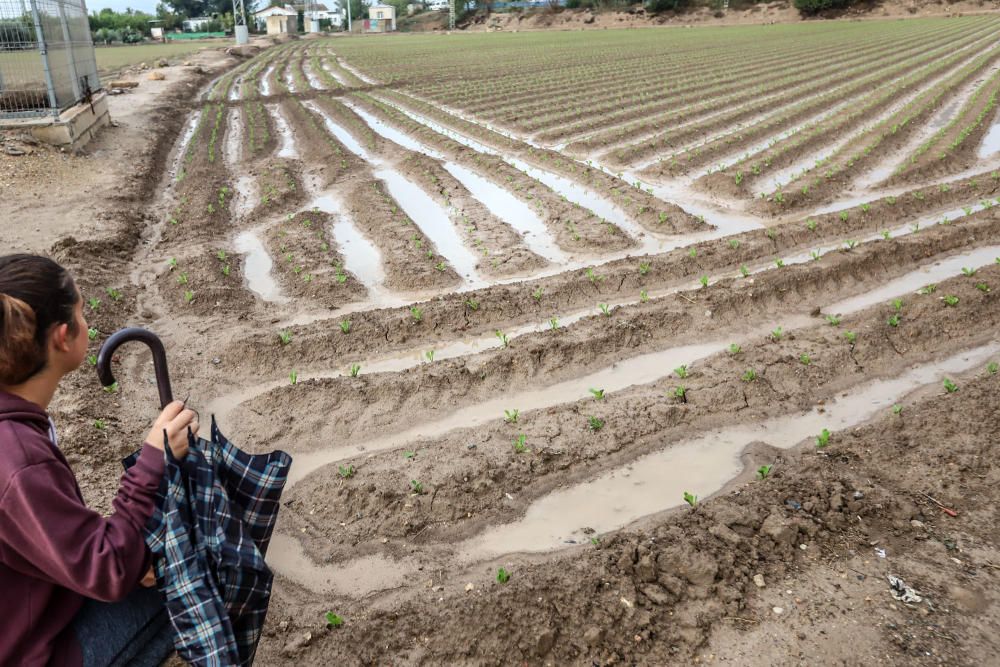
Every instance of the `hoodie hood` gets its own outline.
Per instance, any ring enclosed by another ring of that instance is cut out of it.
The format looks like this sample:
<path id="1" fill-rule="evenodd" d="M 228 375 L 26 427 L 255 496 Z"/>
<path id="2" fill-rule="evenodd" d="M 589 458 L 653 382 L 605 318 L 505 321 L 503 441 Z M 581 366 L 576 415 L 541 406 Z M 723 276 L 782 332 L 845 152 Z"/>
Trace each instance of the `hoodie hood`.
<path id="1" fill-rule="evenodd" d="M 11 420 L 26 423 L 34 423 L 48 429 L 49 423 L 49 416 L 42 407 L 13 394 L 0 390 L 0 422 Z"/>

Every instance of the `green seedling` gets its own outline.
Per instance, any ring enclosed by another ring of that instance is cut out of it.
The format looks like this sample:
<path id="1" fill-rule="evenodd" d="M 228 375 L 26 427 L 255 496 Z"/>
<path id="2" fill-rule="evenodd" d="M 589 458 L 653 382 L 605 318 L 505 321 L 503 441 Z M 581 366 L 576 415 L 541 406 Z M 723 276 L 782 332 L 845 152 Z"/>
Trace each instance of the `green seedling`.
<path id="1" fill-rule="evenodd" d="M 945 295 L 943 298 L 944 303 L 948 306 L 955 307 L 959 302 L 959 297 L 952 295 Z"/>
<path id="2" fill-rule="evenodd" d="M 505 348 L 509 347 L 509 337 L 505 333 L 500 330 L 495 330 L 495 335 L 498 339 L 502 347 Z"/>
<path id="3" fill-rule="evenodd" d="M 224 262 L 226 261 L 228 256 L 225 250 L 218 250 L 216 254 L 217 259 L 220 261 Z"/>
<path id="4" fill-rule="evenodd" d="M 902 317 L 898 314 L 893 314 L 888 320 L 887 322 L 890 326 L 895 328 L 899 326 Z"/>
<path id="5" fill-rule="evenodd" d="M 840 220 L 843 222 L 847 222 L 849 218 L 849 213 L 846 211 L 842 211 L 839 215 Z"/>
<path id="6" fill-rule="evenodd" d="M 692 508 L 696 507 L 698 500 L 697 496 L 686 491 L 683 491 L 683 497 L 684 501 Z"/>
<path id="7" fill-rule="evenodd" d="M 435 350 L 432 349 L 430 350 L 425 351 L 424 355 L 428 362 L 434 362 Z"/>
<path id="8" fill-rule="evenodd" d="M 770 474 L 772 470 L 773 465 L 761 465 L 757 470 L 758 479 L 763 480 L 767 478 Z"/>
<path id="9" fill-rule="evenodd" d="M 172 258 L 168 261 L 168 265 L 171 270 L 176 268 L 178 267 L 178 263 L 176 259 L 177 258 Z"/>
<path id="10" fill-rule="evenodd" d="M 753 368 L 749 368 L 742 374 L 741 379 L 745 382 L 751 382 L 756 380 L 758 376 L 757 373 Z"/>
<path id="11" fill-rule="evenodd" d="M 840 317 L 837 315 L 826 315 L 826 319 L 828 323 L 832 326 L 838 326 L 841 321 Z"/>
<path id="12" fill-rule="evenodd" d="M 987 373 L 996 375 L 1000 368 L 1000 364 L 996 362 L 990 362 L 987 366 Z"/>
<path id="13" fill-rule="evenodd" d="M 473 299 L 466 299 L 465 304 L 469 309 L 474 311 L 478 310 L 479 306 L 479 302 Z"/>
<path id="14" fill-rule="evenodd" d="M 184 301 L 189 304 L 193 302 L 195 295 L 194 291 L 188 290 L 184 292 Z"/>
<path id="15" fill-rule="evenodd" d="M 286 330 L 278 331 L 279 342 L 280 340 L 281 345 L 286 345 L 290 344 L 292 340 L 292 333 Z"/>
<path id="16" fill-rule="evenodd" d="M 819 448 L 823 448 L 827 446 L 829 442 L 831 435 L 830 431 L 828 429 L 824 428 L 818 436 L 816 436 L 816 446 Z"/>
<path id="17" fill-rule="evenodd" d="M 779 258 L 775 258 L 774 262 L 777 268 L 783 268 L 785 265 L 784 260 Z"/>
<path id="18" fill-rule="evenodd" d="M 505 584 L 509 581 L 511 576 L 509 572 L 504 568 L 502 567 L 497 570 L 496 580 L 501 584 Z"/>
<path id="19" fill-rule="evenodd" d="M 414 459 L 416 455 L 416 451 L 404 451 L 403 455 L 405 459 L 410 460 Z"/>
<path id="20" fill-rule="evenodd" d="M 883 239 L 888 240 L 890 239 L 891 235 L 889 230 L 883 230 L 881 233 Z"/>
<path id="21" fill-rule="evenodd" d="M 112 301 L 117 302 L 121 301 L 123 295 L 121 291 L 115 288 L 106 288 L 106 293 Z"/>
<path id="22" fill-rule="evenodd" d="M 848 250 L 855 248 L 857 244 L 857 240 L 846 240 L 844 243 Z"/>
<path id="23" fill-rule="evenodd" d="M 422 495 L 424 492 L 424 487 L 422 483 L 416 480 L 411 480 L 410 485 L 414 495 Z"/>
<path id="24" fill-rule="evenodd" d="M 741 346 L 735 343 L 729 344 L 728 351 L 733 356 L 740 354 L 742 350 Z"/>
<path id="25" fill-rule="evenodd" d="M 807 229 L 810 231 L 815 231 L 817 227 L 817 223 L 816 221 L 812 219 L 808 219 L 805 224 L 806 224 Z"/>
<path id="26" fill-rule="evenodd" d="M 700 283 L 702 288 L 706 288 L 708 286 L 709 282 L 709 277 L 706 275 L 702 275 L 699 279 L 699 283 Z"/>
<path id="27" fill-rule="evenodd" d="M 962 267 L 962 272 L 965 276 L 970 277 L 974 276 L 977 272 L 975 268 Z"/>
<path id="28" fill-rule="evenodd" d="M 423 309 L 414 306 L 410 308 L 411 315 L 415 323 L 416 322 L 421 322 L 423 318 Z"/>
<path id="29" fill-rule="evenodd" d="M 606 316 L 610 316 L 610 310 L 608 305 L 603 303 L 599 303 L 598 305 L 600 312 Z"/>
<path id="30" fill-rule="evenodd" d="M 600 430 L 604 426 L 605 422 L 597 417 L 595 416 L 588 416 L 588 427 L 591 431 L 596 432 Z"/>
<path id="31" fill-rule="evenodd" d="M 359 364 L 352 364 L 350 367 L 350 377 L 355 378 L 359 375 L 361 367 Z"/>
<path id="32" fill-rule="evenodd" d="M 442 261 L 435 265 L 435 269 L 443 273 L 446 269 L 446 263 Z"/>
<path id="33" fill-rule="evenodd" d="M 341 331 L 345 334 L 349 333 L 351 326 L 351 320 L 344 320 L 339 322 L 339 327 Z"/>
<path id="34" fill-rule="evenodd" d="M 511 410 L 504 410 L 505 415 L 504 422 L 513 424 L 518 422 L 519 410 L 517 409 L 513 409 Z"/>
<path id="35" fill-rule="evenodd" d="M 290 380 L 290 384 L 295 385 L 297 384 L 298 378 L 298 374 L 296 370 L 292 370 L 289 375 Z"/>
<path id="36" fill-rule="evenodd" d="M 892 301 L 891 304 L 895 312 L 900 313 L 902 309 L 903 305 L 903 300 L 897 298 Z"/>
<path id="37" fill-rule="evenodd" d="M 96 419 L 93 423 L 94 428 L 102 431 L 106 429 L 107 425 L 106 421 L 103 419 Z"/>
<path id="38" fill-rule="evenodd" d="M 341 627 L 344 623 L 344 619 L 338 615 L 330 611 L 325 613 L 325 618 L 327 625 L 328 629 L 337 628 Z"/>
<path id="39" fill-rule="evenodd" d="M 180 285 L 184 285 L 188 284 L 189 280 L 188 274 L 185 272 L 181 272 L 177 278 L 177 283 Z"/>
<path id="40" fill-rule="evenodd" d="M 88 305 L 92 311 L 97 311 L 101 304 L 101 300 L 98 298 L 89 298 L 88 301 Z"/>
<path id="41" fill-rule="evenodd" d="M 91 355 L 87 355 L 87 363 L 91 366 L 96 366 L 97 362 L 97 356 L 92 354 Z"/>
<path id="42" fill-rule="evenodd" d="M 590 538 L 590 543 L 595 546 L 599 545 L 601 541 L 600 538 L 595 536 Z"/>
<path id="43" fill-rule="evenodd" d="M 674 369 L 674 373 L 676 374 L 678 378 L 683 379 L 687 378 L 689 374 L 689 370 L 687 365 L 682 365 Z"/>
<path id="44" fill-rule="evenodd" d="M 356 471 L 355 467 L 352 464 L 347 466 L 338 466 L 338 472 L 339 476 L 345 479 L 351 478 L 355 475 Z"/>
<path id="45" fill-rule="evenodd" d="M 734 250 L 739 248 L 741 242 L 737 239 L 730 239 L 728 243 L 729 247 Z"/>
<path id="46" fill-rule="evenodd" d="M 597 284 L 602 281 L 603 281 L 604 277 L 596 274 L 590 267 L 585 272 L 587 279 L 593 284 Z"/>
<path id="47" fill-rule="evenodd" d="M 538 287 L 533 293 L 532 291 L 532 296 L 536 301 L 540 301 L 543 295 L 543 291 L 542 287 Z"/>
<path id="48" fill-rule="evenodd" d="M 844 334 L 845 339 L 853 346 L 856 342 L 857 338 L 857 334 L 851 331 L 845 331 Z"/>
<path id="49" fill-rule="evenodd" d="M 96 340 L 100 332 L 95 328 L 88 328 L 88 340 L 92 341 Z"/>
<path id="50" fill-rule="evenodd" d="M 226 264 L 221 267 L 221 272 L 225 277 L 229 277 L 231 273 L 231 268 L 229 264 Z"/>
<path id="51" fill-rule="evenodd" d="M 649 298 L 648 293 L 646 290 L 641 290 L 640 293 L 640 302 L 644 303 L 648 302 Z"/>
<path id="52" fill-rule="evenodd" d="M 954 382 L 947 378 L 945 378 L 943 382 L 943 386 L 947 393 L 954 393 L 958 391 L 958 386 Z"/>
<path id="53" fill-rule="evenodd" d="M 814 250 L 810 252 L 810 256 L 813 260 L 814 261 L 818 261 L 821 257 L 820 251 Z"/>
<path id="54" fill-rule="evenodd" d="M 990 292 L 990 288 L 989 287 L 985 282 L 980 282 L 982 283 L 977 283 L 975 287 L 980 291 L 984 293 L 988 293 Z"/>
<path id="55" fill-rule="evenodd" d="M 549 320 L 550 329 L 555 330 L 559 328 L 559 324 L 557 318 L 554 317 Z"/>
<path id="56" fill-rule="evenodd" d="M 605 396 L 605 391 L 603 388 L 601 389 L 590 388 L 589 391 L 594 396 L 595 400 L 602 400 Z"/>
<path id="57" fill-rule="evenodd" d="M 894 415 L 900 415 L 903 411 L 903 406 L 900 404 L 894 404 L 892 407 L 892 411 Z"/>
<path id="58" fill-rule="evenodd" d="M 647 275 L 649 272 L 651 267 L 650 263 L 640 263 L 639 267 L 639 271 L 640 275 Z"/>
<path id="59" fill-rule="evenodd" d="M 799 358 L 800 362 L 804 365 L 810 365 L 811 363 L 811 359 L 809 355 L 804 353 L 802 354 L 801 354 Z"/>
<path id="60" fill-rule="evenodd" d="M 110 394 L 116 393 L 119 387 L 119 383 L 116 381 L 110 385 L 102 387 L 103 391 Z"/>
<path id="61" fill-rule="evenodd" d="M 694 246 L 689 250 L 688 254 L 690 258 L 696 258 L 697 256 L 697 250 Z"/>
<path id="62" fill-rule="evenodd" d="M 772 340 L 776 342 L 780 340 L 783 336 L 783 332 L 782 327 L 779 326 L 773 330 L 770 334 Z"/>
<path id="63" fill-rule="evenodd" d="M 745 278 L 749 276 L 750 272 L 748 268 L 744 263 L 743 265 L 741 265 L 739 271 L 740 269 L 741 276 Z"/>
<path id="64" fill-rule="evenodd" d="M 526 434 L 521 433 L 514 439 L 513 444 L 514 451 L 519 454 L 526 451 Z"/>
<path id="65" fill-rule="evenodd" d="M 681 385 L 674 388 L 673 395 L 674 397 L 683 401 L 686 402 L 686 394 L 687 390 L 685 386 Z"/>

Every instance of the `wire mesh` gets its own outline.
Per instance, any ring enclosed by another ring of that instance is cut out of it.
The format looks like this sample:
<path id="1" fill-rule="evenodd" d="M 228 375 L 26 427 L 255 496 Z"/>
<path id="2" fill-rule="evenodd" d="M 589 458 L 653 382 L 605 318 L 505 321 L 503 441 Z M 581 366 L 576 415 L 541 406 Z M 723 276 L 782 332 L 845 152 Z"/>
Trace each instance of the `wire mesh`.
<path id="1" fill-rule="evenodd" d="M 84 0 L 0 0 L 0 117 L 16 117 L 49 114 L 55 115 L 85 99 L 101 88 Z"/>

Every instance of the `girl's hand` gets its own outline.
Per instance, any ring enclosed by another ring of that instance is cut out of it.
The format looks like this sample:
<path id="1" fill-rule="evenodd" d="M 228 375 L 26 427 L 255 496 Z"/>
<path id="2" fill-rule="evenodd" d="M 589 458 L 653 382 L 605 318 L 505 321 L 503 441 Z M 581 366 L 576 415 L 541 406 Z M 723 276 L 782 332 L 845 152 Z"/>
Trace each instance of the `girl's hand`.
<path id="1" fill-rule="evenodd" d="M 146 588 L 150 588 L 156 585 L 156 579 L 154 570 L 151 566 L 148 571 L 140 581 L 140 585 Z"/>
<path id="2" fill-rule="evenodd" d="M 170 445 L 173 455 L 178 459 L 183 459 L 188 451 L 188 428 L 197 438 L 199 426 L 196 413 L 192 410 L 184 408 L 184 404 L 180 401 L 174 401 L 165 407 L 155 422 L 146 442 L 154 447 L 162 450 L 164 446 L 164 430 Z"/>

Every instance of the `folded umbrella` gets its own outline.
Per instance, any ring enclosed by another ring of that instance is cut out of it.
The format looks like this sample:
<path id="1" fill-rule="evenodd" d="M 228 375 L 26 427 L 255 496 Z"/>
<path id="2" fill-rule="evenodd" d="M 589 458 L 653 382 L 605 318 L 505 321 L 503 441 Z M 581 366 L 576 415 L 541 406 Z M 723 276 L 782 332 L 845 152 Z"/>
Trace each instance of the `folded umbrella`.
<path id="1" fill-rule="evenodd" d="M 222 436 L 213 416 L 209 441 L 189 435 L 189 453 L 182 461 L 175 458 L 169 446 L 165 446 L 165 472 L 154 513 L 145 527 L 144 538 L 153 555 L 157 584 L 176 633 L 174 646 L 182 658 L 193 665 L 251 665 L 266 615 L 274 575 L 263 560 L 278 513 L 279 501 L 293 459 L 282 450 L 255 456 L 242 451 Z M 98 357 L 97 372 L 105 387 L 114 383 L 110 360 L 118 346 L 133 339 L 143 342 L 151 347 L 162 407 L 173 400 L 164 348 L 158 337 L 145 329 L 131 328 L 114 333 L 103 345 Z M 135 463 L 137 453 L 124 460 L 126 468 Z"/>

